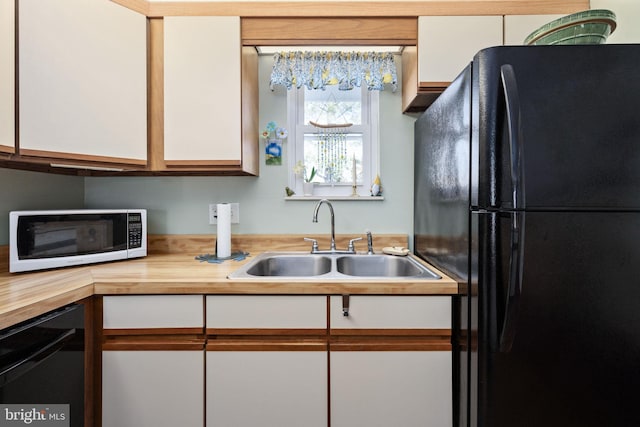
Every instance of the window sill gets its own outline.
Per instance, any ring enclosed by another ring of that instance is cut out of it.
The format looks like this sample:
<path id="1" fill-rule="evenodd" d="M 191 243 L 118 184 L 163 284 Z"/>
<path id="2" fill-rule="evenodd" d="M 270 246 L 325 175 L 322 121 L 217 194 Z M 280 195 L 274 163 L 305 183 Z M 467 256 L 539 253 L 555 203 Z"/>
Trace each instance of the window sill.
<path id="1" fill-rule="evenodd" d="M 326 199 L 330 201 L 384 201 L 384 196 L 319 196 L 299 196 L 295 195 L 291 196 L 285 197 L 285 201 L 317 201 L 322 199 Z"/>

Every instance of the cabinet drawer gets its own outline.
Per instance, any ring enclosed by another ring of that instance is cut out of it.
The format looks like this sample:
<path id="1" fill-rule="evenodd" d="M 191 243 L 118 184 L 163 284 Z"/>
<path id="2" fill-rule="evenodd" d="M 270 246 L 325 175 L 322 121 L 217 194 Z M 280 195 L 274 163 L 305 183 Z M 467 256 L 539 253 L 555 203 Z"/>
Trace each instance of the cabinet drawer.
<path id="1" fill-rule="evenodd" d="M 246 295 L 238 296 L 226 295 L 206 296 L 206 326 L 208 330 L 215 329 L 326 329 L 327 322 L 326 296 L 292 296 L 262 295 L 258 296 Z"/>
<path id="2" fill-rule="evenodd" d="M 126 296 L 103 296 L 103 329 L 110 329 L 168 328 L 185 328 L 204 327 L 203 297 L 199 295 L 164 295 L 142 296 L 130 295 Z"/>
<path id="3" fill-rule="evenodd" d="M 349 316 L 343 316 L 343 296 L 331 296 L 330 301 L 330 329 L 451 329 L 451 298 L 447 296 L 375 296 L 357 295 L 349 297 Z"/>

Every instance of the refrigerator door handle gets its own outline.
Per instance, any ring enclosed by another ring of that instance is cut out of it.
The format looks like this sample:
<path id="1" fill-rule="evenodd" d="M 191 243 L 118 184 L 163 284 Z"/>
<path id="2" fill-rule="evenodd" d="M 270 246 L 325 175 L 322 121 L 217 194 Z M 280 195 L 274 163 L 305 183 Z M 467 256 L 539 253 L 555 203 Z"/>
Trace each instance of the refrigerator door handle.
<path id="1" fill-rule="evenodd" d="M 516 331 L 516 318 L 519 308 L 522 289 L 525 233 L 525 212 L 511 212 L 511 233 L 508 287 L 508 292 L 506 300 L 504 319 L 500 335 L 499 352 L 509 352 L 512 347 Z"/>
<path id="2" fill-rule="evenodd" d="M 519 210 L 525 208 L 524 164 L 523 159 L 523 151 L 520 106 L 517 81 L 515 76 L 515 72 L 511 64 L 505 64 L 500 67 L 501 75 L 501 80 L 505 99 L 510 151 L 510 166 L 512 189 L 512 199 L 513 209 Z"/>

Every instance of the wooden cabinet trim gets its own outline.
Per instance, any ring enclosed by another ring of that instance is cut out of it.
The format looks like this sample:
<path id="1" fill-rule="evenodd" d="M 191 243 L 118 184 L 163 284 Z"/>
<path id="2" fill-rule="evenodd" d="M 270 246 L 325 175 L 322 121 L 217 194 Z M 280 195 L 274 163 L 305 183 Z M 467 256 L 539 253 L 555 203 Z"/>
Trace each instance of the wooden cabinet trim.
<path id="1" fill-rule="evenodd" d="M 241 154 L 242 162 L 241 164 L 243 172 L 256 176 L 259 174 L 259 141 L 256 135 L 259 135 L 259 96 L 258 55 L 255 48 L 243 46 L 241 54 L 241 124 L 242 128 L 241 141 Z M 241 32 L 243 25 L 242 20 L 241 23 Z"/>
<path id="2" fill-rule="evenodd" d="M 413 17 L 406 17 L 402 18 L 394 17 L 379 18 L 375 17 L 360 17 L 356 18 L 340 17 L 332 18 L 315 17 L 311 18 L 242 18 L 241 32 L 243 45 L 301 45 L 312 44 L 351 45 L 355 44 L 366 45 L 413 45 L 417 43 L 417 19 Z"/>
<path id="3" fill-rule="evenodd" d="M 207 351 L 328 351 L 328 343 L 322 339 L 296 338 L 273 338 L 271 339 L 220 339 L 208 340 L 206 346 Z"/>
<path id="4" fill-rule="evenodd" d="M 103 336 L 101 349 L 104 351 L 113 350 L 149 351 L 156 350 L 200 350 L 204 349 L 206 340 L 202 334 L 196 334 L 186 335 L 188 334 L 164 335 L 157 334 L 153 335 L 107 335 Z"/>
<path id="5" fill-rule="evenodd" d="M 241 161 L 237 160 L 197 160 L 169 160 L 165 161 L 166 168 L 194 168 L 227 167 L 236 167 L 241 166 Z"/>
<path id="6" fill-rule="evenodd" d="M 529 1 L 517 0 L 436 0 L 410 1 L 371 1 L 367 2 L 353 1 L 330 2 L 324 1 L 195 1 L 151 2 L 144 0 L 112 0 L 116 3 L 151 17 L 174 16 L 206 16 L 210 15 L 225 16 L 276 17 L 288 16 L 295 17 L 376 16 L 380 17 L 397 16 L 444 15 L 484 15 L 507 14 L 542 14 L 569 13 L 591 8 L 588 0 L 533 0 Z"/>
<path id="7" fill-rule="evenodd" d="M 238 336 L 290 336 L 294 335 L 307 336 L 324 336 L 328 333 L 326 329 L 294 329 L 268 328 L 270 329 L 262 328 L 207 328 L 206 331 L 207 335 Z"/>
<path id="8" fill-rule="evenodd" d="M 411 337 L 451 337 L 451 329 L 330 329 L 330 336 L 371 336 L 386 337 L 390 336 Z"/>
<path id="9" fill-rule="evenodd" d="M 147 149 L 148 167 L 152 170 L 162 170 L 164 167 L 164 19 L 148 19 L 148 59 L 148 107 L 148 132 Z"/>
<path id="10" fill-rule="evenodd" d="M 341 351 L 451 351 L 452 347 L 450 343 L 430 342 L 413 342 L 409 341 L 407 342 L 396 342 L 392 343 L 378 342 L 363 342 L 341 343 L 330 343 L 329 348 L 330 352 Z"/>
<path id="11" fill-rule="evenodd" d="M 452 351 L 452 346 L 450 337 L 445 336 L 441 337 L 437 336 L 429 337 L 383 337 L 378 336 L 374 337 L 332 337 L 329 343 L 329 351 Z"/>
<path id="12" fill-rule="evenodd" d="M 141 168 L 147 165 L 145 160 L 134 159 L 115 157 L 88 155 L 73 153 L 58 152 L 26 149 L 19 149 L 19 156 L 28 161 L 38 161 L 48 163 L 68 163 L 73 166 L 75 160 L 79 162 L 78 167 L 81 169 L 83 165 L 91 164 L 96 166 L 105 165 L 112 167 L 119 165 L 123 167 L 129 167 L 133 166 Z M 34 157 L 30 160 L 28 157 Z M 14 160 L 18 160 L 16 157 Z"/>
<path id="13" fill-rule="evenodd" d="M 142 328 L 104 329 L 102 334 L 106 337 L 115 336 L 143 336 L 148 335 L 152 336 L 163 335 L 184 335 L 203 334 L 205 328 L 194 327 L 196 328 Z"/>
<path id="14" fill-rule="evenodd" d="M 102 351 L 162 351 L 166 350 L 181 351 L 203 350 L 205 346 L 204 340 L 197 340 L 189 341 L 181 337 L 176 339 L 163 339 L 155 341 L 139 340 L 141 341 L 132 340 L 118 341 L 120 340 L 107 341 L 102 346 Z"/>

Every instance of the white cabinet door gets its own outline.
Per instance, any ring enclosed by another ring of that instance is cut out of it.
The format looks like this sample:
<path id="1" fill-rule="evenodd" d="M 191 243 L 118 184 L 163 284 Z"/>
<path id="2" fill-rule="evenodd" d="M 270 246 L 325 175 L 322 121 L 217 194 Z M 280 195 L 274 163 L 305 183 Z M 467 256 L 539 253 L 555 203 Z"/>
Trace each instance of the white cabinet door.
<path id="1" fill-rule="evenodd" d="M 505 15 L 504 20 L 504 45 L 523 45 L 524 40 L 534 31 L 547 23 L 548 23 L 565 15 Z"/>
<path id="2" fill-rule="evenodd" d="M 240 17 L 199 16 L 195 17 L 164 17 L 164 158 L 168 166 L 173 162 L 196 165 L 220 161 L 238 165 L 242 159 L 241 84 L 241 58 Z"/>
<path id="3" fill-rule="evenodd" d="M 327 427 L 327 351 L 207 351 L 206 385 L 206 426 L 211 427 L 225 426 L 246 427 Z"/>
<path id="4" fill-rule="evenodd" d="M 19 0 L 19 84 L 20 144 L 21 154 L 71 158 L 79 154 L 83 160 L 128 162 L 145 165 L 147 153 L 146 17 L 108 0 Z"/>
<path id="5" fill-rule="evenodd" d="M 397 426 L 408 427 L 452 427 L 452 375 L 451 352 L 421 351 L 336 351 L 330 353 L 330 373 L 331 427 L 351 427 L 356 426 L 379 427 Z"/>
<path id="6" fill-rule="evenodd" d="M 15 2 L 12 0 L 0 0 L 0 77 L 0 119 L 0 152 L 14 153 L 15 143 L 15 113 L 14 109 L 15 105 L 14 99 L 15 67 Z"/>
<path id="7" fill-rule="evenodd" d="M 590 0 L 590 9 L 608 9 L 612 11 L 616 14 L 616 19 L 617 27 L 607 40 L 608 44 L 640 43 L 640 27 L 638 24 L 640 17 L 640 2 L 629 0 Z"/>
<path id="8" fill-rule="evenodd" d="M 202 427 L 204 423 L 204 351 L 104 351 L 102 365 L 103 372 L 102 385 L 102 427 Z"/>
<path id="9" fill-rule="evenodd" d="M 503 21 L 502 16 L 424 16 L 418 18 L 418 79 L 419 85 L 423 82 L 451 82 L 472 60 L 477 51 L 487 47 L 503 45 Z"/>

